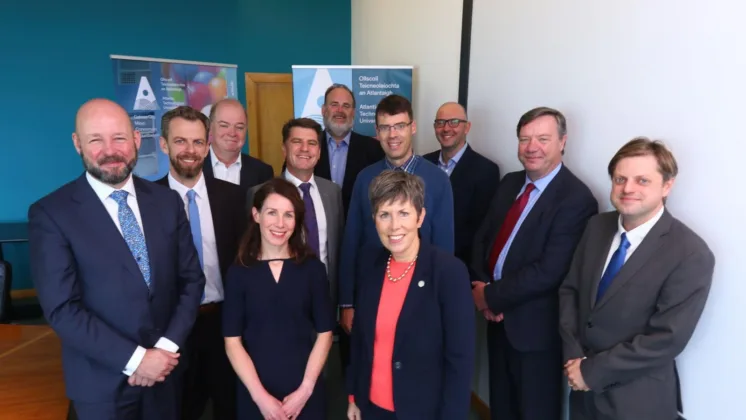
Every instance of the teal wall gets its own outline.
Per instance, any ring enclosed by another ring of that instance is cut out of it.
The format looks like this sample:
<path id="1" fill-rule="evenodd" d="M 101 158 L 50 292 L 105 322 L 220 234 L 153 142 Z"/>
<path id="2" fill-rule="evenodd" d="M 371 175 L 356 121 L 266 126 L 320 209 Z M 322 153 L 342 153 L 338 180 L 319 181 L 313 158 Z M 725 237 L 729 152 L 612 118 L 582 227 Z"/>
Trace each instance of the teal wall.
<path id="1" fill-rule="evenodd" d="M 0 157 L 0 222 L 26 221 L 29 204 L 78 176 L 82 170 L 81 162 L 72 145 L 75 112 L 82 103 L 93 97 L 114 98 L 113 76 L 109 55 L 113 54 L 238 64 L 240 100 L 245 96 L 243 72 L 290 73 L 292 64 L 350 64 L 351 36 L 351 0 L 215 0 L 211 2 L 191 0 L 133 0 L 122 2 L 99 0 L 71 0 L 67 2 L 2 0 L 0 6 L 0 123 L 2 130 Z M 30 288 L 26 245 L 4 245 L 5 258 L 13 263 L 15 272 L 14 289 Z"/>

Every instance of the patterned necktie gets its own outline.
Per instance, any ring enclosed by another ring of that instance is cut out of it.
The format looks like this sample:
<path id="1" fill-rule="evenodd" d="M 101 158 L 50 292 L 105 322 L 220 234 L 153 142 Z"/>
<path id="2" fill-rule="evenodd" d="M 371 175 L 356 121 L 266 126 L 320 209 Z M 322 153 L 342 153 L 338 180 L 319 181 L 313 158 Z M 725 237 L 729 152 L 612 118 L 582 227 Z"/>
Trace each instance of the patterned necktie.
<path id="1" fill-rule="evenodd" d="M 151 280 L 151 272 L 146 241 L 135 216 L 132 210 L 127 203 L 128 192 L 123 190 L 116 190 L 110 195 L 113 200 L 118 203 L 118 216 L 123 236 L 131 252 L 137 263 L 144 278 L 146 285 L 150 288 Z"/>
<path id="2" fill-rule="evenodd" d="M 600 300 L 612 282 L 615 277 L 621 269 L 625 261 L 627 250 L 631 245 L 626 236 L 626 233 L 622 233 L 619 246 L 612 256 L 599 284 L 597 293 L 596 302 Z"/>
<path id="3" fill-rule="evenodd" d="M 532 182 L 526 185 L 523 193 L 514 201 L 503 222 L 492 248 L 489 259 L 489 266 L 493 273 L 498 260 L 499 256 L 507 242 L 529 200 L 531 192 L 536 188 Z"/>
<path id="4" fill-rule="evenodd" d="M 303 194 L 303 199 L 305 207 L 305 215 L 304 220 L 308 233 L 308 243 L 320 259 L 319 248 L 319 236 L 318 225 L 316 217 L 315 207 L 310 192 L 311 183 L 301 183 L 300 188 Z"/>

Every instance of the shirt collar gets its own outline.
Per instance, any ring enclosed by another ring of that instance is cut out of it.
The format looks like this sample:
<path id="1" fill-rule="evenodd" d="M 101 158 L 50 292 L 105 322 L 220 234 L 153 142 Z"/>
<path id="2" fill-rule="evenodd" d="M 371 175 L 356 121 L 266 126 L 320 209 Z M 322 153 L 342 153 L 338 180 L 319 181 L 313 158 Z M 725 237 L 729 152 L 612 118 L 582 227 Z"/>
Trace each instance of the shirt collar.
<path id="1" fill-rule="evenodd" d="M 412 168 L 414 167 L 414 163 L 417 161 L 418 155 L 413 153 L 411 157 L 399 167 L 395 167 L 386 157 L 384 159 L 385 165 L 387 169 L 394 170 L 400 168 L 406 172 L 412 173 Z"/>
<path id="2" fill-rule="evenodd" d="M 558 166 L 549 173 L 543 177 L 533 182 L 527 175 L 525 180 L 524 187 L 530 183 L 533 183 L 535 187 L 538 192 L 543 192 L 560 171 L 563 165 L 561 162 Z"/>
<path id="3" fill-rule="evenodd" d="M 227 167 L 233 166 L 235 165 L 241 168 L 242 158 L 241 160 L 241 155 L 240 153 L 237 159 L 233 164 L 229 165 L 225 165 L 220 161 L 219 161 L 217 157 L 211 144 L 210 146 L 210 150 L 211 164 L 212 168 L 215 168 L 218 164 L 222 164 Z"/>
<path id="4" fill-rule="evenodd" d="M 642 242 L 642 241 L 663 215 L 665 209 L 663 206 L 655 216 L 646 222 L 629 231 L 625 230 L 622 223 L 622 216 L 620 215 L 618 219 L 618 234 L 626 233 L 627 238 L 631 243 L 636 245 Z"/>
<path id="5" fill-rule="evenodd" d="M 100 200 L 104 200 L 110 196 L 116 189 L 113 187 L 100 181 L 92 176 L 90 173 L 86 172 L 86 176 L 87 180 Z M 128 179 L 120 190 L 126 191 L 132 196 L 136 199 L 136 194 L 131 174 Z"/>
<path id="6" fill-rule="evenodd" d="M 194 190 L 197 196 L 203 199 L 207 199 L 207 193 L 206 184 L 202 173 L 200 173 L 199 178 L 197 182 L 193 188 L 189 188 L 181 183 L 173 177 L 169 170 L 168 176 L 168 180 L 170 188 L 174 190 L 182 197 L 186 197 L 189 190 Z"/>
<path id="7" fill-rule="evenodd" d="M 331 135 L 328 131 L 325 131 L 329 147 L 339 147 L 342 145 L 337 145 L 336 141 Z M 342 143 L 349 147 L 352 130 L 342 139 Z"/>
<path id="8" fill-rule="evenodd" d="M 454 164 L 457 164 L 465 152 L 468 146 L 468 142 L 465 142 L 462 146 L 460 150 L 448 161 L 450 162 L 454 162 Z M 447 166 L 449 164 L 443 161 L 443 156 L 442 149 L 439 156 L 439 161 L 443 166 Z"/>
<path id="9" fill-rule="evenodd" d="M 286 169 L 284 172 L 284 178 L 288 181 L 292 183 L 297 187 L 299 188 L 302 183 L 305 183 L 296 177 L 292 174 Z M 317 187 L 314 174 L 312 175 L 308 182 L 309 183 L 315 188 L 317 189 Z"/>

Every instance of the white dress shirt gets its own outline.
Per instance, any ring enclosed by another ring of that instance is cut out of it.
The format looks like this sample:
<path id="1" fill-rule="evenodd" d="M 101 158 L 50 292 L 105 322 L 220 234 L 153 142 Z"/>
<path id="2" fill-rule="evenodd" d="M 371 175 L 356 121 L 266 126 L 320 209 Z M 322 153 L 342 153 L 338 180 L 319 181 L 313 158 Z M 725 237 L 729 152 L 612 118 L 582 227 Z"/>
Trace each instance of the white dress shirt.
<path id="1" fill-rule="evenodd" d="M 122 232 L 121 225 L 118 218 L 119 204 L 110 196 L 116 189 L 94 178 L 88 173 L 86 173 L 87 180 L 96 194 L 102 202 L 121 235 Z M 127 203 L 134 214 L 141 232 L 143 232 L 142 219 L 139 210 L 134 184 L 131 175 L 121 190 L 128 191 Z M 124 368 L 123 373 L 130 376 L 135 372 L 146 353 L 146 349 L 139 345 Z M 162 337 L 155 343 L 155 347 L 174 353 L 178 351 L 179 347 L 169 339 Z"/>
<path id="2" fill-rule="evenodd" d="M 315 181 L 315 177 L 313 174 L 308 182 L 311 184 L 310 193 L 314 205 L 318 228 L 319 234 L 319 258 L 326 266 L 328 265 L 327 256 L 327 228 L 325 211 L 318 187 Z M 284 178 L 295 185 L 298 189 L 302 198 L 304 193 L 300 190 L 300 186 L 303 182 L 286 170 L 284 172 Z"/>
<path id="3" fill-rule="evenodd" d="M 214 149 L 210 145 L 211 166 L 212 165 L 214 177 L 218 179 L 233 183 L 233 184 L 240 185 L 240 176 L 242 159 L 240 153 L 236 161 L 229 165 L 226 165 L 217 158 Z"/>
<path id="4" fill-rule="evenodd" d="M 206 278 L 205 293 L 205 298 L 202 304 L 221 302 L 224 298 L 223 284 L 219 264 L 218 254 L 212 214 L 205 182 L 201 173 L 200 178 L 192 189 L 196 192 L 195 200 L 199 211 L 200 229 L 202 237 L 203 257 L 203 270 Z M 184 201 L 187 217 L 189 217 L 188 199 L 187 192 L 191 189 L 178 182 L 169 171 L 168 178 L 169 186 L 179 194 Z"/>
<path id="5" fill-rule="evenodd" d="M 621 214 L 618 220 L 618 231 L 613 240 L 604 266 L 604 270 L 608 266 L 613 254 L 617 249 L 621 241 L 621 234 L 626 233 L 627 240 L 631 243 L 627 250 L 625 258 L 625 263 L 639 246 L 646 236 L 663 215 L 664 207 L 662 207 L 656 215 L 651 219 L 630 231 L 626 231 L 623 226 Z"/>

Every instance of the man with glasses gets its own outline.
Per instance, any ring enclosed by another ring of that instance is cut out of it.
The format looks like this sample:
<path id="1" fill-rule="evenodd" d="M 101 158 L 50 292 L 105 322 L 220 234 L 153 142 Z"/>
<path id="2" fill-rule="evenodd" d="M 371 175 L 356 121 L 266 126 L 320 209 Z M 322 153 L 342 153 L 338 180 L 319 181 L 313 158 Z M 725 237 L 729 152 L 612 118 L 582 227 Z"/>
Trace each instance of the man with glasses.
<path id="1" fill-rule="evenodd" d="M 467 142 L 466 137 L 470 130 L 471 123 L 463 106 L 454 102 L 447 102 L 438 109 L 434 123 L 436 137 L 442 149 L 426 154 L 424 158 L 435 164 L 449 176 L 454 198 L 455 255 L 469 265 L 471 261 L 471 251 L 474 237 L 486 214 L 488 206 L 484 205 L 495 193 L 499 184 L 500 174 L 498 165 L 473 150 Z"/>
<path id="2" fill-rule="evenodd" d="M 350 200 L 355 181 L 360 171 L 383 158 L 384 154 L 377 140 L 371 137 L 360 134 L 353 131 L 356 102 L 352 92 L 345 84 L 334 84 L 326 90 L 322 111 L 325 133 L 321 138 L 320 147 L 321 152 L 318 163 L 315 168 L 314 175 L 333 181 L 342 188 L 343 207 L 346 215 L 349 208 Z"/>
<path id="3" fill-rule="evenodd" d="M 343 242 L 339 275 L 339 305 L 341 309 L 341 325 L 349 334 L 354 313 L 354 292 L 357 273 L 355 272 L 358 256 L 372 248 L 378 248 L 382 246 L 376 229 L 368 196 L 368 186 L 375 177 L 385 170 L 395 170 L 404 171 L 421 177 L 425 184 L 425 220 L 419 230 L 421 239 L 449 252 L 454 252 L 453 194 L 446 174 L 435 165 L 415 154 L 412 145 L 412 135 L 417 132 L 410 100 L 398 95 L 390 95 L 379 103 L 376 110 L 376 128 L 381 146 L 386 156 L 382 161 L 373 164 L 361 171 L 354 185 Z"/>

